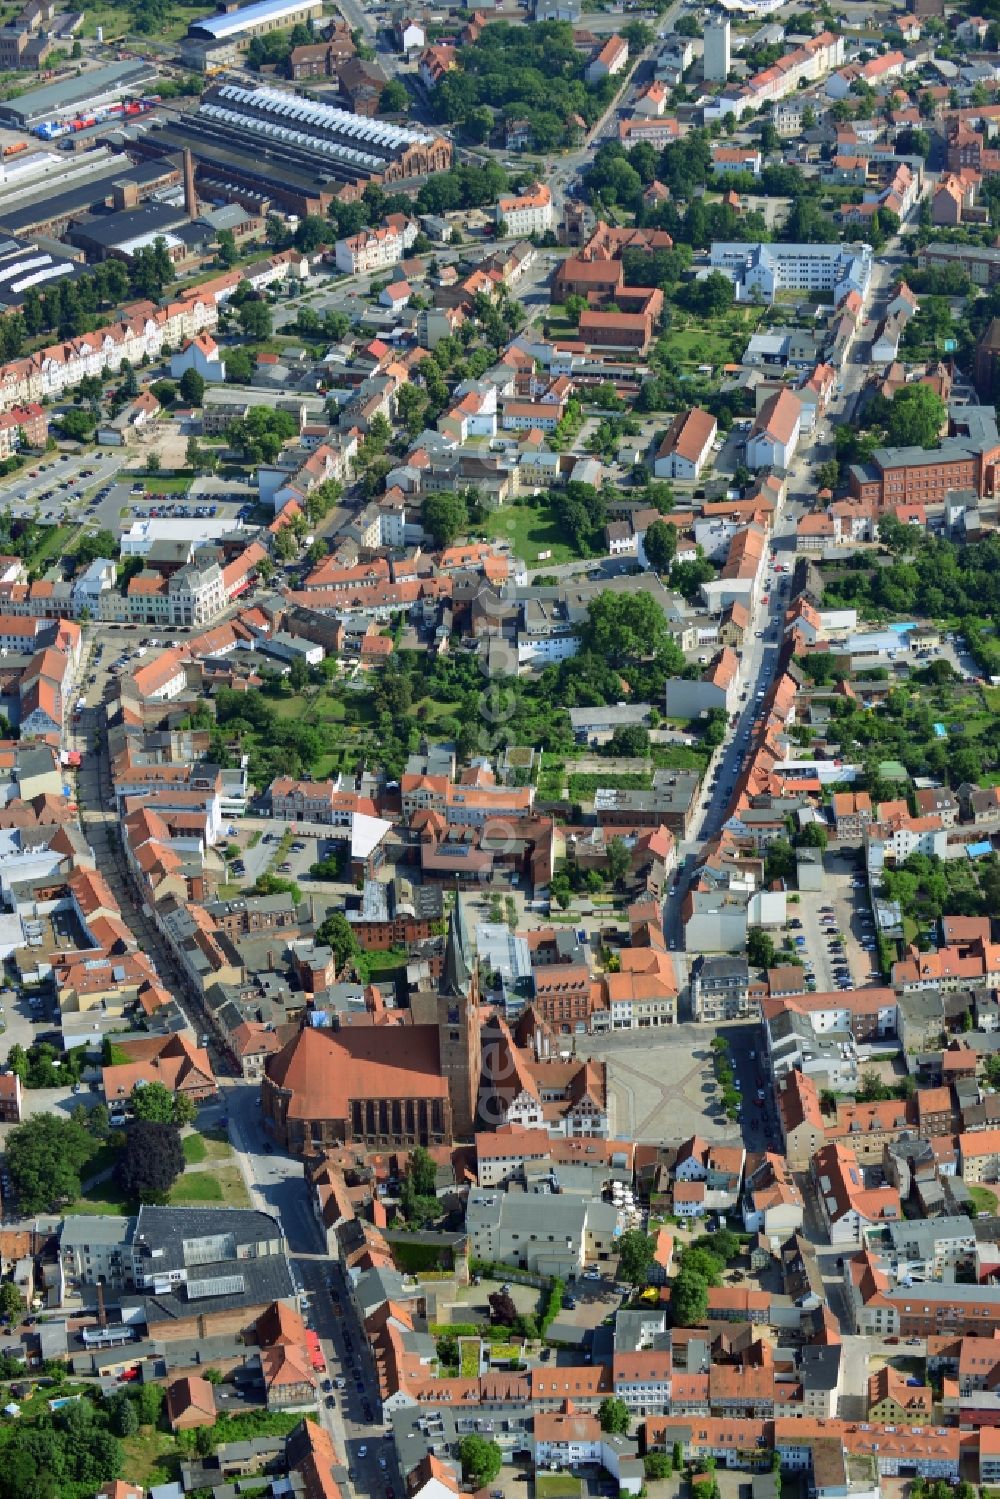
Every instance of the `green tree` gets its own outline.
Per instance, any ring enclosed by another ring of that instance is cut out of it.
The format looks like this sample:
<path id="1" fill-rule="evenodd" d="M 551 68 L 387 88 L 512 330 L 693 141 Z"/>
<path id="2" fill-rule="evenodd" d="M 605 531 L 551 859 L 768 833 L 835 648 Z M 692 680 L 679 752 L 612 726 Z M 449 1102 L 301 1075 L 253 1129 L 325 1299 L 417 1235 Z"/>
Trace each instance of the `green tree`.
<path id="1" fill-rule="evenodd" d="M 267 303 L 260 300 L 246 300 L 237 308 L 237 319 L 243 335 L 258 341 L 270 338 L 272 331 L 272 321 L 270 309 Z"/>
<path id="2" fill-rule="evenodd" d="M 165 1085 L 157 1081 L 146 1083 L 137 1083 L 131 1093 L 131 1107 L 133 1115 L 136 1119 L 149 1120 L 167 1124 L 174 1122 L 174 1097 Z"/>
<path id="3" fill-rule="evenodd" d="M 450 546 L 460 535 L 464 534 L 469 524 L 467 507 L 463 496 L 458 493 L 440 492 L 426 495 L 422 501 L 421 519 L 423 526 L 431 535 L 437 547 L 442 548 Z"/>
<path id="4" fill-rule="evenodd" d="M 720 1285 L 725 1263 L 712 1249 L 700 1244 L 692 1244 L 682 1251 L 680 1257 L 680 1267 L 701 1277 L 708 1286 L 714 1287 Z"/>
<path id="5" fill-rule="evenodd" d="M 816 482 L 818 487 L 833 490 L 837 487 L 840 479 L 840 463 L 835 459 L 829 459 L 819 466 L 816 471 Z"/>
<path id="6" fill-rule="evenodd" d="M 94 1151 L 94 1139 L 78 1124 L 49 1113 L 34 1115 L 11 1131 L 7 1141 L 6 1156 L 8 1169 L 16 1191 L 21 1212 L 26 1216 L 58 1210 L 64 1203 L 80 1196 L 80 1172 Z"/>
<path id="7" fill-rule="evenodd" d="M 324 219 L 317 215 L 307 215 L 299 224 L 295 232 L 294 239 L 295 247 L 305 255 L 314 255 L 325 243 L 329 243 L 331 236 L 330 227 Z"/>
<path id="8" fill-rule="evenodd" d="M 463 1479 L 478 1489 L 487 1487 L 496 1477 L 500 1470 L 503 1461 L 501 1449 L 497 1443 L 474 1434 L 463 1437 L 459 1445 L 459 1455 L 462 1467 Z"/>
<path id="9" fill-rule="evenodd" d="M 619 1256 L 618 1278 L 632 1285 L 645 1284 L 649 1268 L 653 1258 L 654 1242 L 651 1236 L 637 1229 L 628 1230 L 619 1237 L 617 1248 Z"/>
<path id="10" fill-rule="evenodd" d="M 274 550 L 277 557 L 283 561 L 289 561 L 297 554 L 298 546 L 294 532 L 290 525 L 284 525 L 277 533 L 274 543 Z"/>
<path id="11" fill-rule="evenodd" d="M 76 549 L 76 559 L 81 568 L 85 568 L 96 559 L 117 559 L 119 555 L 119 546 L 112 532 L 106 528 L 92 533 L 87 533 L 82 536 Z"/>
<path id="12" fill-rule="evenodd" d="M 943 401 L 929 385 L 915 383 L 900 387 L 895 393 L 888 416 L 887 439 L 890 444 L 898 446 L 917 446 L 930 449 L 938 445 L 940 432 L 947 416 L 947 409 Z"/>
<path id="13" fill-rule="evenodd" d="M 15 1325 L 24 1310 L 24 1299 L 18 1287 L 11 1281 L 6 1280 L 0 1283 L 0 1317 Z"/>
<path id="14" fill-rule="evenodd" d="M 164 1203 L 173 1183 L 183 1171 L 185 1163 L 179 1130 L 174 1124 L 137 1118 L 127 1125 L 125 1144 L 116 1167 L 116 1178 L 123 1191 L 145 1203 Z"/>
<path id="15" fill-rule="evenodd" d="M 708 1285 L 695 1271 L 682 1269 L 671 1285 L 670 1306 L 672 1320 L 676 1326 L 687 1327 L 694 1326 L 704 1322 L 708 1308 Z"/>
<path id="16" fill-rule="evenodd" d="M 320 925 L 316 933 L 317 942 L 331 948 L 338 973 L 351 965 L 357 968 L 363 965 L 363 955 L 352 925 L 341 911 L 334 911 Z"/>
<path id="17" fill-rule="evenodd" d="M 563 305 L 566 318 L 574 325 L 578 325 L 581 314 L 588 309 L 588 304 L 586 298 L 578 294 L 571 294 L 566 297 Z"/>
<path id="18" fill-rule="evenodd" d="M 151 383 L 150 388 L 151 393 L 163 408 L 169 407 L 175 399 L 177 387 L 171 380 L 161 379 Z"/>
<path id="19" fill-rule="evenodd" d="M 434 1196 L 436 1192 L 437 1171 L 433 1160 L 427 1150 L 418 1145 L 411 1154 L 408 1166 L 408 1175 L 418 1196 Z"/>
<path id="20" fill-rule="evenodd" d="M 675 558 L 677 547 L 677 530 L 675 526 L 663 521 L 655 521 L 648 528 L 645 535 L 644 546 L 647 559 L 657 573 L 669 573 Z"/>
<path id="21" fill-rule="evenodd" d="M 199 407 L 203 404 L 206 382 L 203 376 L 193 368 L 188 368 L 181 376 L 178 387 L 181 398 L 187 405 Z"/>
<path id="22" fill-rule="evenodd" d="M 883 1083 L 874 1069 L 868 1069 L 861 1074 L 856 1096 L 859 1102 L 874 1102 L 887 1100 L 891 1095 L 890 1089 Z"/>
<path id="23" fill-rule="evenodd" d="M 248 350 L 237 347 L 227 349 L 225 361 L 225 375 L 226 383 L 235 384 L 248 384 L 253 374 L 253 360 Z"/>
<path id="24" fill-rule="evenodd" d="M 629 1432 L 631 1423 L 631 1416 L 627 1405 L 622 1399 L 615 1397 L 605 1397 L 599 1405 L 598 1414 L 601 1430 L 610 1434 L 627 1436 Z"/>
<path id="25" fill-rule="evenodd" d="M 748 961 L 751 965 L 767 969 L 774 966 L 776 950 L 773 940 L 762 928 L 755 927 L 748 929 L 747 938 L 747 955 Z"/>
<path id="26" fill-rule="evenodd" d="M 650 1480 L 656 1480 L 663 1479 L 669 1476 L 672 1470 L 672 1460 L 665 1452 L 654 1451 L 646 1454 L 644 1458 L 644 1469 L 645 1477 Z"/>
<path id="27" fill-rule="evenodd" d="M 776 880 L 788 880 L 794 876 L 797 866 L 794 850 L 787 839 L 776 839 L 768 845 L 765 861 L 765 880 L 769 883 Z"/>
<path id="28" fill-rule="evenodd" d="M 650 655 L 670 656 L 681 670 L 684 663 L 682 654 L 669 635 L 663 611 L 652 595 L 645 593 L 626 594 L 604 590 L 588 604 L 588 619 L 584 626 L 583 634 L 585 647 L 613 668 L 623 668 Z"/>
<path id="29" fill-rule="evenodd" d="M 681 594 L 687 602 L 693 604 L 699 596 L 701 585 L 715 577 L 716 570 L 707 558 L 700 556 L 695 559 L 675 562 L 671 570 L 670 577 L 671 587 Z"/>
<path id="30" fill-rule="evenodd" d="M 76 408 L 69 408 L 59 419 L 64 434 L 69 439 L 82 442 L 88 440 L 92 433 L 96 424 L 96 419 L 92 411 Z"/>
<path id="31" fill-rule="evenodd" d="M 138 1388 L 136 1399 L 141 1425 L 157 1426 L 165 1399 L 165 1390 L 163 1386 L 154 1384 L 143 1384 Z"/>
<path id="32" fill-rule="evenodd" d="M 614 837 L 608 843 L 606 853 L 607 876 L 610 883 L 617 888 L 622 887 L 631 868 L 631 854 L 628 846 L 622 837 Z"/>
<path id="33" fill-rule="evenodd" d="M 401 113 L 406 112 L 409 106 L 409 95 L 404 83 L 399 79 L 392 79 L 385 84 L 382 90 L 379 101 L 379 110 L 383 113 Z"/>
<path id="34" fill-rule="evenodd" d="M 117 1437 L 125 1438 L 135 1435 L 139 1429 L 139 1417 L 135 1404 L 125 1391 L 118 1391 L 106 1403 L 106 1407 L 110 1428 Z"/>
<path id="35" fill-rule="evenodd" d="M 233 232 L 228 229 L 221 229 L 217 235 L 218 253 L 218 259 L 221 266 L 225 268 L 230 268 L 235 265 L 238 258 L 238 252 Z"/>

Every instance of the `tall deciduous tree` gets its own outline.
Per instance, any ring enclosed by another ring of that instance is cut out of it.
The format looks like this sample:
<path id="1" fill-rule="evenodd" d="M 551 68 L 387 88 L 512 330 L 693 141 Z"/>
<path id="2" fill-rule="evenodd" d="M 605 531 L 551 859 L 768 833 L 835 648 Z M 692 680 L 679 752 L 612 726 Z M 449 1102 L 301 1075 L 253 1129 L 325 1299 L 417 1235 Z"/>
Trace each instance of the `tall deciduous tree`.
<path id="1" fill-rule="evenodd" d="M 125 1145 L 116 1169 L 117 1178 L 125 1193 L 144 1202 L 162 1202 L 184 1167 L 184 1158 L 179 1131 L 174 1124 L 138 1119 L 127 1125 Z"/>
<path id="2" fill-rule="evenodd" d="M 47 1113 L 34 1116 L 14 1129 L 8 1137 L 6 1155 L 8 1169 L 15 1187 L 21 1211 L 27 1215 L 54 1210 L 78 1196 L 81 1188 L 80 1173 L 94 1149 L 93 1139 L 78 1123 Z"/>

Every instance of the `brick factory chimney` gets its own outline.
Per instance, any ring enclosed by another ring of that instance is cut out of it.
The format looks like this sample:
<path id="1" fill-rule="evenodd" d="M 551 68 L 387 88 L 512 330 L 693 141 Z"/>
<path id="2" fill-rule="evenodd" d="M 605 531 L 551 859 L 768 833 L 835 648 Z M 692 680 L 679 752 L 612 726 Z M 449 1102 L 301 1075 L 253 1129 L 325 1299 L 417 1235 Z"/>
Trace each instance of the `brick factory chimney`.
<path id="1" fill-rule="evenodd" d="M 198 216 L 198 203 L 195 184 L 193 158 L 189 148 L 185 148 L 183 158 L 184 201 L 189 220 L 194 221 Z"/>

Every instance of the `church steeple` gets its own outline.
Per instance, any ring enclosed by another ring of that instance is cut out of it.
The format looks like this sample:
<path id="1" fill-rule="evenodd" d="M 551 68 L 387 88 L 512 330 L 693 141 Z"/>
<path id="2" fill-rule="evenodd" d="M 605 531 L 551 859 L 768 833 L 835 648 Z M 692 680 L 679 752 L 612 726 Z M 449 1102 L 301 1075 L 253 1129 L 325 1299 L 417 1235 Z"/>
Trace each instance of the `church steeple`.
<path id="1" fill-rule="evenodd" d="M 468 998 L 473 979 L 474 963 L 473 952 L 460 895 L 456 888 L 455 900 L 449 918 L 447 940 L 441 982 L 441 991 L 444 995 L 457 998 Z"/>

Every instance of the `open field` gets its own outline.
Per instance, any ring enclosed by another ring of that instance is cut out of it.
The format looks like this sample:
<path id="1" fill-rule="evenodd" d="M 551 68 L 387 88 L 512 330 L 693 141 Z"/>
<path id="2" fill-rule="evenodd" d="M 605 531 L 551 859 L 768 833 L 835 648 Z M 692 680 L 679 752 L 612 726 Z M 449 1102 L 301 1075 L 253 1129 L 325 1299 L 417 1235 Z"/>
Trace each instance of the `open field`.
<path id="1" fill-rule="evenodd" d="M 544 561 L 557 565 L 576 560 L 580 555 L 564 538 L 559 527 L 546 510 L 529 506 L 509 505 L 492 512 L 486 523 L 486 534 L 491 539 L 498 538 L 508 540 L 516 556 L 529 563 L 538 563 L 542 552 L 552 553 Z"/>

